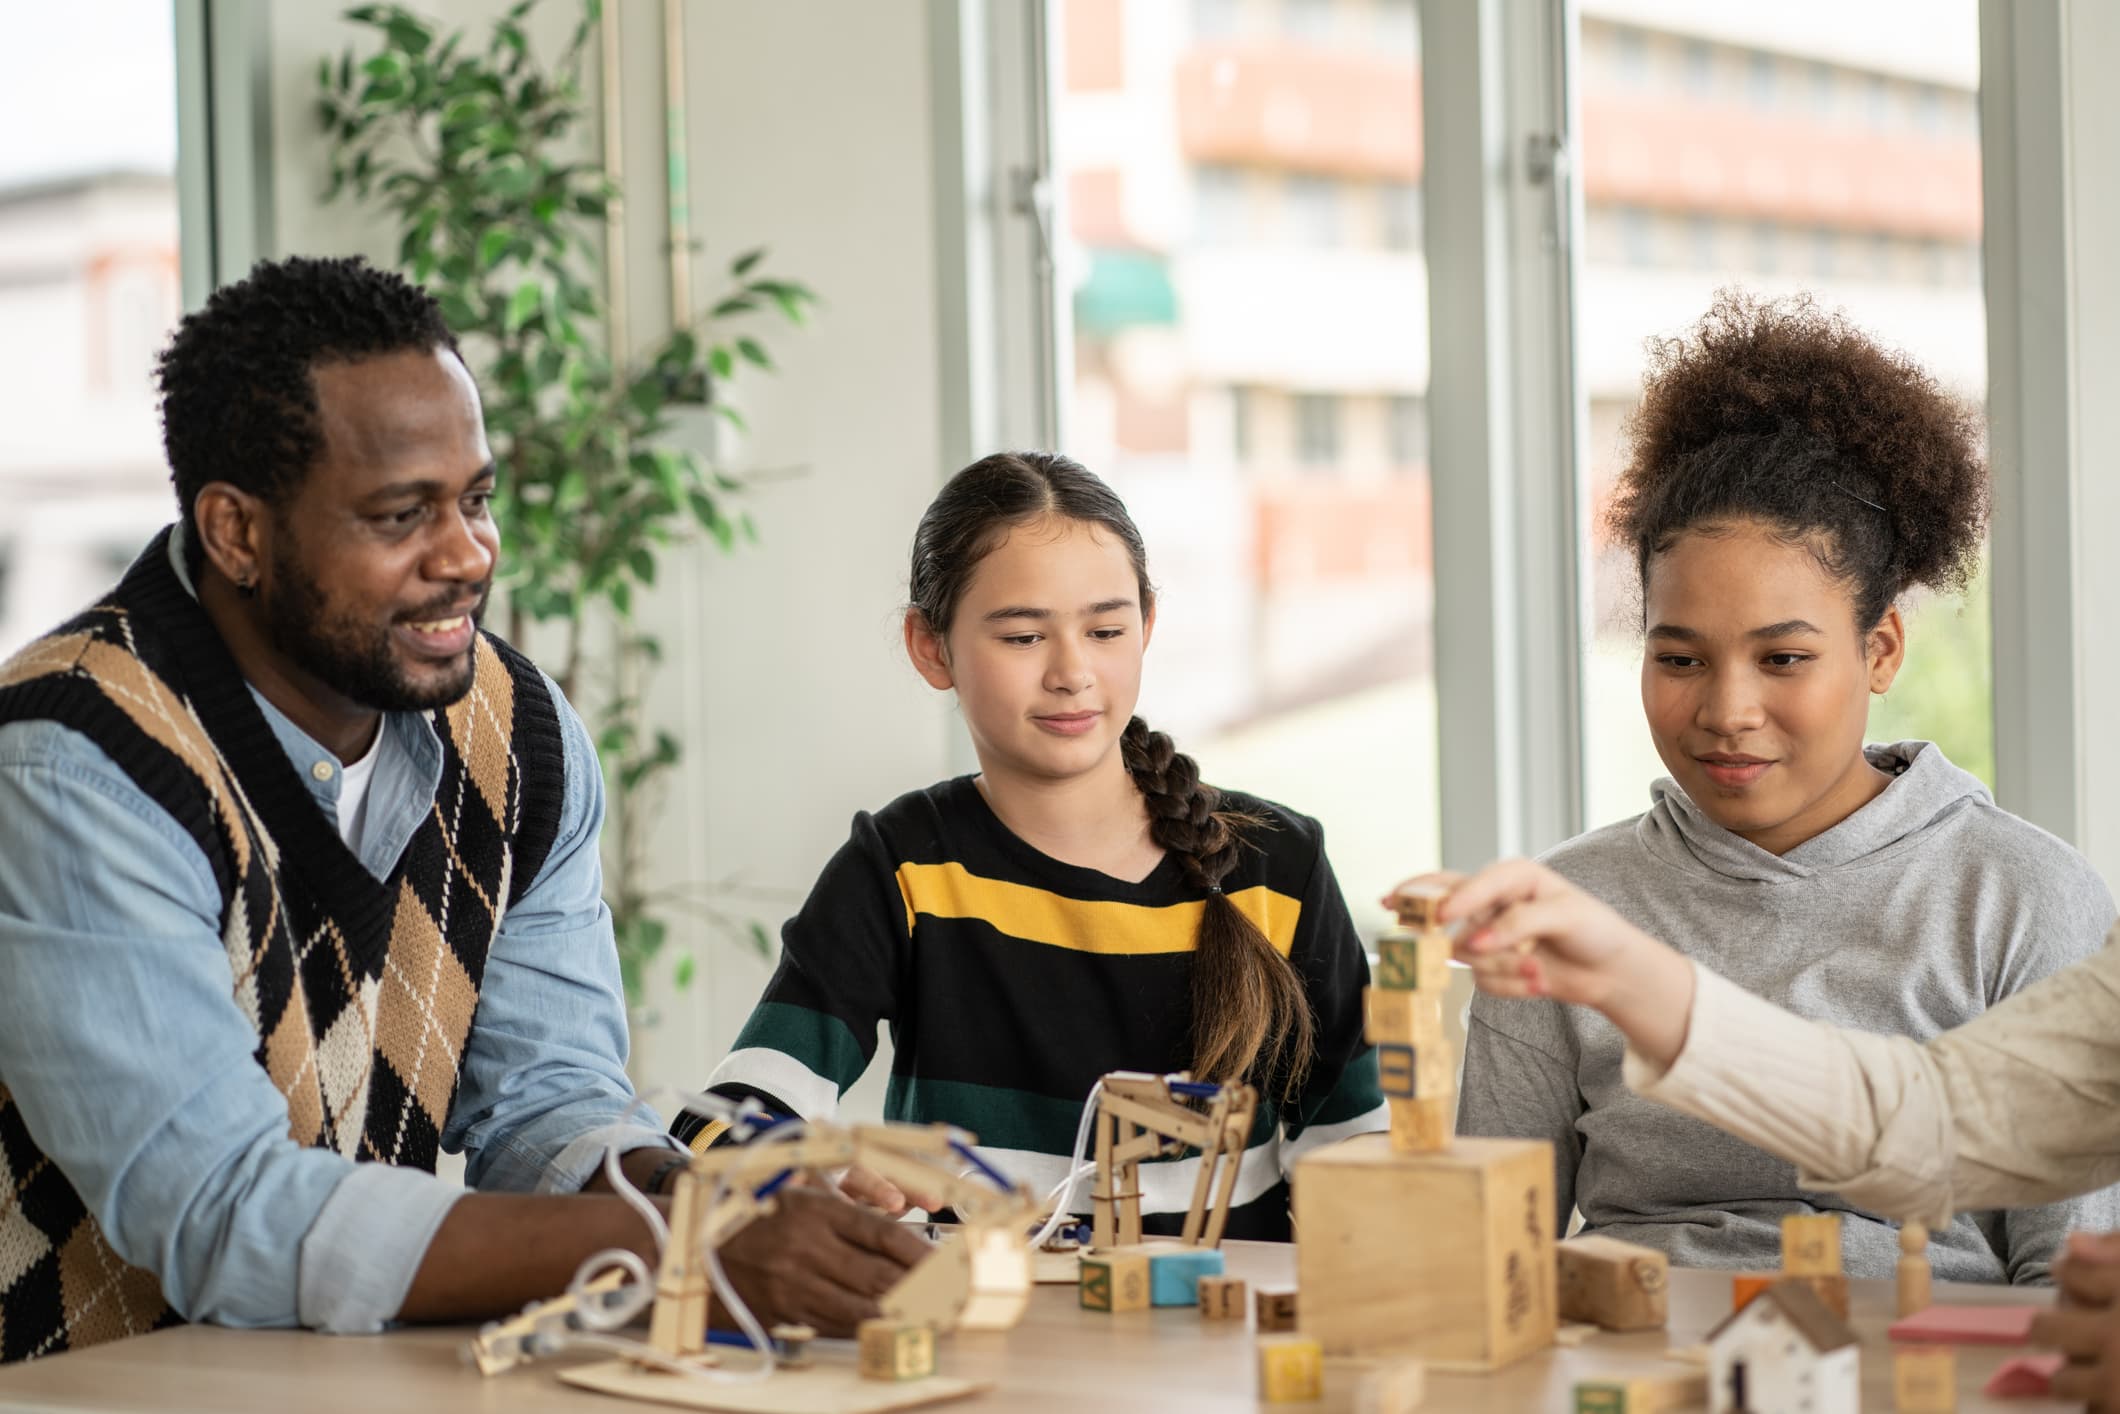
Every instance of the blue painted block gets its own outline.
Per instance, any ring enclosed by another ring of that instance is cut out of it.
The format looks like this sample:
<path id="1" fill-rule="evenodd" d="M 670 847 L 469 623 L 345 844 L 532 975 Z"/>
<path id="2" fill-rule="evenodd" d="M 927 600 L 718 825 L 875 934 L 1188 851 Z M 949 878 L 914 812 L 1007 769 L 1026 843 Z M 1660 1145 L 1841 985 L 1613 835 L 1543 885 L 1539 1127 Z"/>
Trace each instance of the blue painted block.
<path id="1" fill-rule="evenodd" d="M 1177 1248 L 1166 1252 L 1154 1252 L 1150 1259 L 1150 1298 L 1152 1307 L 1196 1306 L 1198 1302 L 1198 1283 L 1201 1277 L 1221 1275 L 1224 1271 L 1223 1254 L 1217 1249 Z"/>

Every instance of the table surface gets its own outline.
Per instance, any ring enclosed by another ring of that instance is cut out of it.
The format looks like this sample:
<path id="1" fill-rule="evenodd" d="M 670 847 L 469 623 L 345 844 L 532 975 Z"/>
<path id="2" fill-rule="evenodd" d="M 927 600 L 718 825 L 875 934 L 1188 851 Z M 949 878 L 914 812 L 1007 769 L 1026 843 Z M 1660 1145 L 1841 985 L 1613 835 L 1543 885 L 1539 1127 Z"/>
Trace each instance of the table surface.
<path id="1" fill-rule="evenodd" d="M 428 1408 L 532 1414 L 669 1408 L 615 1400 L 562 1385 L 552 1371 L 571 1356 L 483 1379 L 461 1360 L 469 1328 L 420 1328 L 365 1338 L 189 1325 L 0 1370 L 0 1410 L 136 1409 L 329 1414 Z M 989 1393 L 939 1409 L 1022 1411 L 1190 1411 L 1252 1408 L 1256 1365 L 1251 1334 L 1242 1322 L 1204 1320 L 1190 1307 L 1111 1316 L 1079 1309 L 1073 1287 L 1038 1286 L 1024 1322 L 1010 1332 L 953 1335 L 939 1345 L 941 1373 L 995 1382 Z M 1576 1348 L 1551 1348 L 1492 1375 L 1430 1373 L 1425 1411 L 1572 1411 L 1572 1385 L 1583 1378 L 1683 1372 L 1662 1357 L 1666 1347 L 1696 1343 L 1729 1311 L 1730 1279 L 1726 1272 L 1673 1271 L 1669 1330 L 1626 1335 L 1598 1333 Z M 1891 1409 L 1891 1360 L 1885 1335 L 1893 1297 L 1889 1281 L 1851 1281 L 1851 1316 L 1862 1339 L 1864 1409 Z M 1978 1393 L 1991 1373 L 2018 1350 L 1959 1347 L 1960 1412 L 2061 1408 L 2049 1402 L 1990 1401 Z M 1228 1271 L 1257 1285 L 1293 1283 L 1294 1250 L 1282 1244 L 1225 1243 Z M 2049 1291 L 1938 1283 L 1939 1304 L 2046 1304 Z M 1329 1364 L 1326 1403 L 1273 1408 L 1348 1409 L 1353 1377 Z M 819 1342 L 820 1360 L 853 1362 L 851 1342 Z"/>

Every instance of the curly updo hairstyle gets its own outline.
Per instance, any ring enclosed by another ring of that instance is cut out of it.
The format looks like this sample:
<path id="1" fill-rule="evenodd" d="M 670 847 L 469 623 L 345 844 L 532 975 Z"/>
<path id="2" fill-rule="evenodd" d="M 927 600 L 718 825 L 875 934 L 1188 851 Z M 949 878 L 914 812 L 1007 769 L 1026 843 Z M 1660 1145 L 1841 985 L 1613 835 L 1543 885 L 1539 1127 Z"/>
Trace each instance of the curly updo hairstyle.
<path id="1" fill-rule="evenodd" d="M 1314 1024 L 1301 978 L 1255 923 L 1225 895 L 1223 885 L 1262 819 L 1227 808 L 1220 790 L 1201 780 L 1194 758 L 1176 749 L 1170 737 L 1133 717 L 1120 740 L 1123 763 L 1145 801 L 1152 840 L 1179 860 L 1187 884 L 1204 895 L 1192 964 L 1191 1069 L 1198 1079 L 1223 1082 L 1251 1079 L 1282 1098 L 1293 1098 L 1314 1057 Z M 922 516 L 912 546 L 908 608 L 937 636 L 947 636 L 974 569 L 1016 527 L 1048 516 L 1078 522 L 1114 536 L 1130 559 L 1144 615 L 1154 603 L 1143 538 L 1120 498 L 1105 483 L 1074 460 L 1052 453 L 1014 452 L 989 455 L 954 475 Z"/>
<path id="2" fill-rule="evenodd" d="M 1901 353 L 1883 348 L 1837 313 L 1823 312 L 1808 295 L 1768 301 L 1725 289 L 1688 336 L 1653 341 L 1643 400 L 1627 425 L 1630 451 L 1608 518 L 1613 535 L 1632 549 L 1644 588 L 1651 561 L 1684 534 L 1752 520 L 1810 551 L 1851 592 L 1858 628 L 1867 631 L 1912 587 L 1961 591 L 1975 570 L 1987 520 L 1989 483 L 1979 414 Z"/>

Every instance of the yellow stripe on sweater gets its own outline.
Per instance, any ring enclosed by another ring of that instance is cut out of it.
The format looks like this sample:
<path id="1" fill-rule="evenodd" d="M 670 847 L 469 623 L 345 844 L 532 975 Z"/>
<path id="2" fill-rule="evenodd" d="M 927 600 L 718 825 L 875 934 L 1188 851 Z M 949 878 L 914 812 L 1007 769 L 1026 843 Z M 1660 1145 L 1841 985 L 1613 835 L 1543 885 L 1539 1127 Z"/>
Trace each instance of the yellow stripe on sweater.
<path id="1" fill-rule="evenodd" d="M 1072 950 L 1107 955 L 1148 955 L 1192 951 L 1205 904 L 1199 900 L 1162 906 L 1072 899 L 1046 890 L 977 876 L 955 862 L 938 864 L 902 864 L 897 872 L 910 932 L 917 916 L 982 920 L 1008 936 Z M 1260 929 L 1278 952 L 1290 954 L 1301 906 L 1300 901 L 1260 885 L 1229 893 L 1229 900 Z"/>

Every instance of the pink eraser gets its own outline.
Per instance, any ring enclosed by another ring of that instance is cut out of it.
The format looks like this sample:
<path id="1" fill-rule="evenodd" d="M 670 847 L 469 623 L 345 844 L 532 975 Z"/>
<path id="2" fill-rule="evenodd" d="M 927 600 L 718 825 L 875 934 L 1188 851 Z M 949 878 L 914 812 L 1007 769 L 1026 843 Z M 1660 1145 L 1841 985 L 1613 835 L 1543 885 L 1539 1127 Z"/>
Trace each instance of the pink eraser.
<path id="1" fill-rule="evenodd" d="M 2043 1397 L 2050 1394 L 2052 1377 L 2065 1365 L 2066 1357 L 2058 1354 L 2041 1354 L 2013 1358 L 1998 1369 L 1984 1388 L 1984 1394 L 1997 1397 Z"/>
<path id="2" fill-rule="evenodd" d="M 2030 1325 L 2042 1308 L 2035 1306 L 1934 1306 L 1893 1323 L 1887 1330 L 1891 1340 L 1924 1343 L 2018 1345 L 2028 1342 Z"/>

